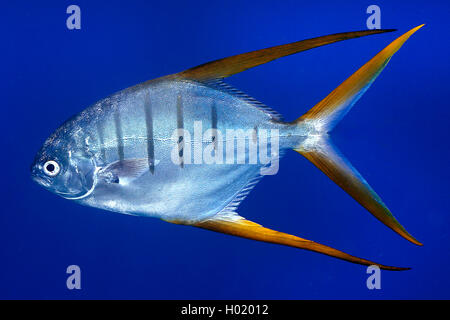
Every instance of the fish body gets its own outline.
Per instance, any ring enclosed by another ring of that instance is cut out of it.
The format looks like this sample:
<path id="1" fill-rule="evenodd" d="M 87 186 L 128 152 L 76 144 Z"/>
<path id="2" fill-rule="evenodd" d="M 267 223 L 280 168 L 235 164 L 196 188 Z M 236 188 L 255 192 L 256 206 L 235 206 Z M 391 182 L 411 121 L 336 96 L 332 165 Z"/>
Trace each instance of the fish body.
<path id="1" fill-rule="evenodd" d="M 406 239 L 418 245 L 422 245 L 403 228 L 368 183 L 331 142 L 329 134 L 373 82 L 394 54 L 412 34 L 423 26 L 418 26 L 396 39 L 305 114 L 292 122 L 285 122 L 279 114 L 245 94 L 225 84 L 223 78 L 281 57 L 339 41 L 393 30 L 371 30 L 337 34 L 305 40 L 221 59 L 128 88 L 101 100 L 67 121 L 48 138 L 36 156 L 32 168 L 32 178 L 47 189 L 63 197 L 85 205 L 127 214 L 154 217 L 173 223 L 188 225 L 251 239 L 285 245 L 317 252 L 355 263 L 367 265 L 375 264 L 387 270 L 405 270 L 405 268 L 387 266 L 353 256 L 321 244 L 263 227 L 240 216 L 237 212 L 239 204 L 263 175 L 277 173 L 279 159 L 286 150 L 293 149 L 309 160 L 379 220 Z"/>
<path id="2" fill-rule="evenodd" d="M 225 208 L 240 191 L 260 176 L 260 171 L 265 165 L 260 162 L 249 164 L 249 141 L 245 141 L 244 164 L 238 164 L 236 155 L 232 163 L 227 164 L 225 150 L 227 142 L 237 145 L 239 139 L 252 140 L 257 132 L 266 131 L 270 149 L 271 134 L 276 133 L 281 150 L 296 146 L 305 134 L 295 126 L 278 121 L 277 117 L 245 96 L 236 94 L 229 88 L 173 79 L 159 79 L 126 89 L 98 102 L 76 116 L 51 138 L 52 143 L 59 139 L 74 155 L 80 150 L 90 157 L 97 168 L 105 168 L 114 163 L 137 159 L 142 170 L 139 176 L 126 182 L 111 183 L 110 179 L 97 179 L 94 190 L 86 196 L 74 196 L 75 200 L 86 205 L 128 214 L 150 216 L 168 220 L 191 222 L 199 221 L 213 216 Z M 172 161 L 173 153 L 178 151 L 178 135 L 174 134 L 181 125 L 185 133 L 184 156 Z M 205 163 L 202 158 L 207 147 L 223 154 L 219 163 Z M 231 137 L 225 135 L 231 131 L 243 130 L 248 135 Z M 208 131 L 217 130 L 221 135 L 213 138 Z M 199 149 L 200 157 L 193 155 Z"/>

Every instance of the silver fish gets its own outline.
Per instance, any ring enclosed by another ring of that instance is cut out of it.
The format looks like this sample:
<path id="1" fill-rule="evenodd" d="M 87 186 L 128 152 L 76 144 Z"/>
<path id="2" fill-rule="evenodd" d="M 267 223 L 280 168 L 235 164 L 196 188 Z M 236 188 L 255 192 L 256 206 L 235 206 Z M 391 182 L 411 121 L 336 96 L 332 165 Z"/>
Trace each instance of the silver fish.
<path id="1" fill-rule="evenodd" d="M 313 251 L 363 265 L 376 265 L 388 270 L 404 270 L 409 268 L 390 267 L 356 257 L 315 242 L 265 228 L 238 215 L 236 211 L 239 204 L 263 175 L 276 173 L 278 160 L 285 150 L 293 149 L 308 159 L 384 224 L 412 243 L 422 245 L 401 226 L 380 198 L 364 179 L 332 144 L 328 134 L 367 89 L 386 65 L 392 56 L 421 25 L 400 36 L 357 71 L 303 116 L 292 122 L 284 122 L 279 114 L 239 91 L 225 84 L 221 79 L 281 57 L 339 41 L 394 30 L 371 30 L 343 33 L 310 39 L 242 54 L 207 63 L 178 73 L 142 83 L 114 94 L 96 103 L 67 121 L 48 138 L 36 156 L 32 169 L 32 176 L 35 181 L 50 191 L 81 204 L 121 213 L 159 218 L 169 222 L 193 226 L 251 239 L 290 246 Z"/>

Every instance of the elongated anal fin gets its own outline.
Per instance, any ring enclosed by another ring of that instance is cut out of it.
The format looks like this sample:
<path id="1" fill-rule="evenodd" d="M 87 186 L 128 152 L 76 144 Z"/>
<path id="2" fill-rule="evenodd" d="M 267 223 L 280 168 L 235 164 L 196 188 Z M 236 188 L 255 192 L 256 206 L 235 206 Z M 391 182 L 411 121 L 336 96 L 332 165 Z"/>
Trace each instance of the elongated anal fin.
<path id="1" fill-rule="evenodd" d="M 401 47 L 411 35 L 424 26 L 424 23 L 414 28 L 397 38 L 354 73 L 322 100 L 301 117 L 294 122 L 310 121 L 315 126 L 318 131 L 327 132 L 331 131 L 338 122 L 348 113 L 351 108 L 366 91 L 385 67 L 391 58 Z"/>
<path id="2" fill-rule="evenodd" d="M 205 81 L 224 78 L 251 68 L 274 60 L 279 58 L 340 41 L 376 34 L 395 31 L 395 29 L 381 29 L 377 30 L 369 30 L 341 33 L 318 37 L 287 44 L 236 55 L 206 63 L 181 72 L 174 75 L 175 77 L 201 81 Z"/>
<path id="3" fill-rule="evenodd" d="M 194 226 L 213 231 L 240 237 L 259 241 L 277 244 L 313 251 L 350 262 L 363 265 L 378 265 L 381 269 L 397 271 L 407 270 L 411 268 L 405 268 L 388 266 L 353 256 L 338 250 L 318 243 L 285 233 L 272 230 L 264 227 L 258 224 L 245 219 L 227 220 L 217 218 L 219 219 L 211 219 L 194 224 Z"/>
<path id="4" fill-rule="evenodd" d="M 375 191 L 370 186 L 367 182 L 351 164 L 327 138 L 326 136 L 318 136 L 316 137 L 311 137 L 299 149 L 293 149 L 303 155 L 340 187 L 345 191 L 380 221 L 404 238 L 417 245 L 423 245 L 406 231 L 404 227 L 399 223 Z"/>

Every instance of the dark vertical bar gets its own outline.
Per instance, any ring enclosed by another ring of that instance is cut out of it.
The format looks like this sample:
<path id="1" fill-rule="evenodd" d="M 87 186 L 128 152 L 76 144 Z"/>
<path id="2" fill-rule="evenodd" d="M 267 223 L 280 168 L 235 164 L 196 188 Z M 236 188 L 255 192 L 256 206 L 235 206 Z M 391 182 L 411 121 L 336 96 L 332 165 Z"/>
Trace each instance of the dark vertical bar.
<path id="1" fill-rule="evenodd" d="M 115 129 L 117 142 L 117 148 L 119 160 L 122 161 L 124 160 L 124 152 L 123 139 L 123 135 L 121 123 L 120 114 L 119 110 L 116 110 L 114 114 Z"/>
<path id="2" fill-rule="evenodd" d="M 144 100 L 144 110 L 146 123 L 147 143 L 147 153 L 148 163 L 149 169 L 152 174 L 154 174 L 155 166 L 154 145 L 153 132 L 153 127 L 152 106 L 149 97 L 148 92 L 146 92 Z"/>
<path id="3" fill-rule="evenodd" d="M 178 140 L 178 150 L 180 161 L 180 167 L 184 167 L 183 153 L 184 145 L 184 140 L 183 131 L 184 127 L 183 114 L 183 108 L 182 104 L 181 95 L 179 95 L 178 94 L 176 108 L 177 106 L 177 128 L 179 133 Z"/>
<path id="4" fill-rule="evenodd" d="M 215 102 L 213 102 L 211 114 L 211 127 L 213 136 L 212 137 L 212 141 L 214 145 L 214 150 L 217 150 L 217 121 L 218 123 L 217 116 L 217 108 Z"/>
<path id="5" fill-rule="evenodd" d="M 96 127 L 99 140 L 99 143 L 101 155 L 101 160 L 104 162 L 106 162 L 106 153 L 104 143 L 104 133 L 102 123 L 101 125 L 100 121 L 97 121 Z"/>

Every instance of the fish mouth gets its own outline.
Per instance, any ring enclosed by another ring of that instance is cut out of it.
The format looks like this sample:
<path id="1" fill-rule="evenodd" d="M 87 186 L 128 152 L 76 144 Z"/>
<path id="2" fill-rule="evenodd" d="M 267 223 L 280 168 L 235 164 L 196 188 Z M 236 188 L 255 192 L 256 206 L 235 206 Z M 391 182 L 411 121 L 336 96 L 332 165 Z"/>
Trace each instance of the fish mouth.
<path id="1" fill-rule="evenodd" d="M 51 182 L 49 178 L 41 176 L 42 175 L 37 174 L 35 170 L 32 170 L 31 176 L 32 180 L 36 182 L 38 184 L 46 188 L 49 188 L 51 184 Z"/>
<path id="2" fill-rule="evenodd" d="M 71 192 L 67 192 L 61 191 L 56 188 L 51 188 L 51 182 L 48 178 L 40 176 L 41 175 L 32 175 L 32 180 L 46 189 L 51 191 L 56 194 L 64 198 L 69 199 L 76 199 L 85 197 L 87 193 L 91 190 L 84 188 L 77 192 L 73 191 Z"/>
<path id="3" fill-rule="evenodd" d="M 55 190 L 55 193 L 60 196 L 67 199 L 73 199 L 77 198 L 82 197 L 89 191 L 87 190 L 83 190 L 83 191 L 76 194 L 69 192 L 64 192 Z"/>
<path id="4" fill-rule="evenodd" d="M 47 188 L 50 187 L 50 183 L 44 179 L 40 177 L 36 176 L 33 176 L 32 179 L 37 183 L 42 186 Z"/>

